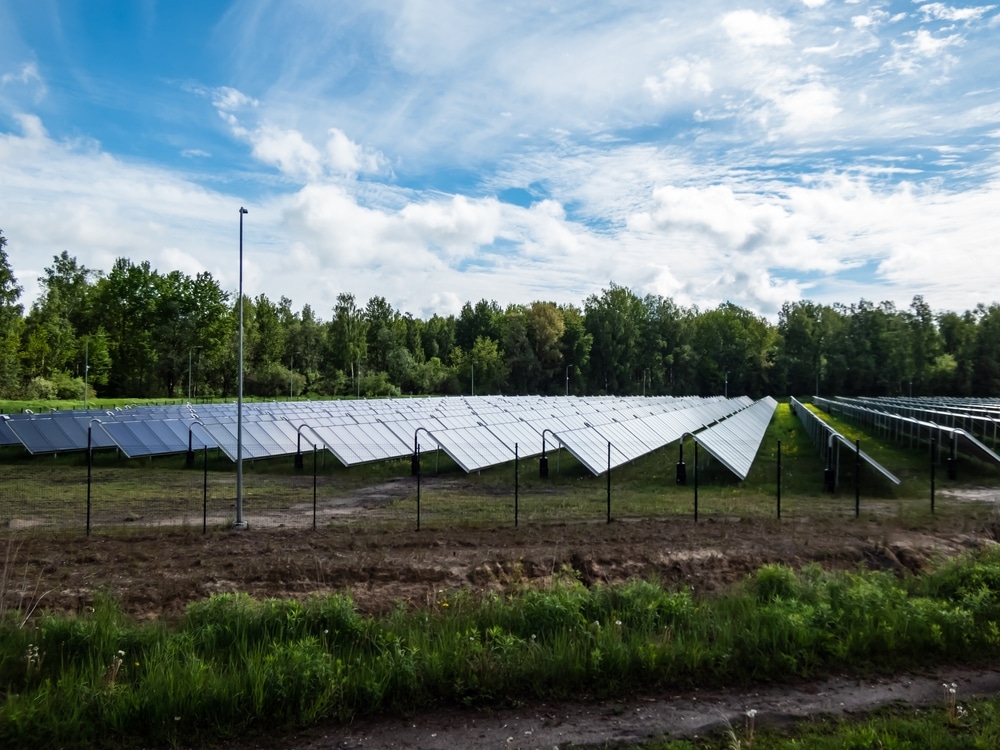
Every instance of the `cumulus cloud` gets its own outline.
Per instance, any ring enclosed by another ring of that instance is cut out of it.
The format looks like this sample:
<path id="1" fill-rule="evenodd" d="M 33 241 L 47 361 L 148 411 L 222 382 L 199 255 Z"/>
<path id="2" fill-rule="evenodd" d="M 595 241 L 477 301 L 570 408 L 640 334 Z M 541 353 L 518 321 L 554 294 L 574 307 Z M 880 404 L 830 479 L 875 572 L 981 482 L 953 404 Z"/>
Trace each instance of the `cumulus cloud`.
<path id="1" fill-rule="evenodd" d="M 791 25 L 787 19 L 773 16 L 768 13 L 763 14 L 750 10 L 741 10 L 728 13 L 722 17 L 722 25 L 729 38 L 738 45 L 745 48 L 751 48 L 767 46 L 781 46 L 790 44 L 791 40 L 789 36 Z"/>
<path id="2" fill-rule="evenodd" d="M 260 107 L 260 102 L 232 88 L 224 87 L 214 91 L 213 103 L 222 118 L 229 124 L 234 135 L 251 144 L 253 156 L 265 164 L 275 167 L 284 175 L 305 182 L 336 176 L 354 177 L 360 173 L 379 173 L 387 167 L 387 159 L 377 150 L 366 148 L 350 140 L 340 128 L 329 128 L 326 142 L 320 146 L 314 145 L 299 129 L 283 128 L 267 122 L 251 127 L 245 126 L 237 115 L 239 111 Z"/>
<path id="3" fill-rule="evenodd" d="M 940 20 L 956 22 L 970 22 L 980 20 L 984 15 L 997 7 L 996 5 L 960 8 L 949 6 L 943 3 L 934 2 L 921 5 L 919 9 L 923 14 L 925 21 L 934 20 Z"/>
<path id="4" fill-rule="evenodd" d="M 650 93 L 655 101 L 660 102 L 668 101 L 675 95 L 683 97 L 691 93 L 708 95 L 712 92 L 711 75 L 711 67 L 708 61 L 700 59 L 691 59 L 675 58 L 664 66 L 658 76 L 647 76 L 643 83 L 643 87 Z"/>
<path id="5" fill-rule="evenodd" d="M 893 41 L 894 55 L 883 67 L 889 70 L 896 70 L 904 74 L 914 74 L 923 67 L 925 63 L 936 63 L 943 71 L 954 62 L 954 58 L 946 52 L 949 48 L 963 44 L 963 37 L 959 34 L 936 37 L 928 30 L 922 28 L 906 34 L 909 41 L 903 42 Z"/>

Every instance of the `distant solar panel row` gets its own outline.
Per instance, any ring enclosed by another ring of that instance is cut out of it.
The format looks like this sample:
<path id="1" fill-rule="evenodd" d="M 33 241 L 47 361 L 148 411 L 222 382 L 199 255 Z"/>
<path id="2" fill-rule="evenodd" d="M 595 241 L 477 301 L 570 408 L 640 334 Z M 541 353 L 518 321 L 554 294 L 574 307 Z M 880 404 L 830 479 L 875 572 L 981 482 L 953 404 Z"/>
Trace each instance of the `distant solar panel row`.
<path id="1" fill-rule="evenodd" d="M 877 409 L 867 405 L 870 401 L 861 402 L 851 399 L 842 399 L 830 400 L 817 397 L 814 402 L 829 413 L 845 415 L 866 425 L 873 425 L 897 438 L 908 437 L 928 443 L 935 439 L 939 450 L 950 444 L 952 450 L 956 453 L 960 451 L 989 463 L 1000 464 L 1000 456 L 974 435 L 962 428 L 919 419 L 889 410 Z"/>
<path id="2" fill-rule="evenodd" d="M 841 446 L 853 451 L 856 446 L 834 428 L 822 420 L 795 398 L 790 398 L 793 412 L 797 415 L 819 451 L 821 456 L 828 467 L 835 467 L 835 477 L 839 482 L 839 459 Z M 858 457 L 894 484 L 899 485 L 901 480 L 863 451 L 858 451 Z"/>
<path id="3" fill-rule="evenodd" d="M 608 443 L 612 449 L 610 468 L 621 465 L 752 404 L 748 397 L 728 399 L 687 397 L 621 398 L 617 397 L 565 398 L 485 396 L 411 399 L 253 403 L 244 405 L 242 419 L 242 452 L 245 460 L 293 454 L 301 450 L 326 449 L 347 466 L 408 456 L 418 447 L 422 450 L 441 448 L 467 473 L 513 460 L 516 448 L 521 458 L 542 453 L 543 433 L 549 433 L 596 475 L 609 469 Z M 56 453 L 115 447 L 129 457 L 175 454 L 206 447 L 219 449 L 234 461 L 237 453 L 236 404 L 139 407 L 123 410 L 10 415 L 0 421 L 0 442 L 22 445 L 31 453 Z"/>

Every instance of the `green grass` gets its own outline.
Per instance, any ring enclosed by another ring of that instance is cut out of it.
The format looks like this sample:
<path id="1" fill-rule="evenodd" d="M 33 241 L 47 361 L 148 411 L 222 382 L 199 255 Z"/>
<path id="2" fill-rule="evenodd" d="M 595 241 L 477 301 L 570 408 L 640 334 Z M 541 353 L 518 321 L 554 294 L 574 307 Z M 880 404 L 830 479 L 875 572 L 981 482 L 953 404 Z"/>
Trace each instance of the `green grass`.
<path id="1" fill-rule="evenodd" d="M 624 696 L 634 691 L 714 686 L 819 677 L 833 672 L 863 675 L 950 663 L 972 663 L 1000 656 L 1000 551 L 985 551 L 919 578 L 898 579 L 881 572 L 825 572 L 814 566 L 798 571 L 770 564 L 724 595 L 709 598 L 645 581 L 587 588 L 565 571 L 547 589 L 519 588 L 506 595 L 442 589 L 422 610 L 398 609 L 386 616 L 362 616 L 347 596 L 317 597 L 305 602 L 251 599 L 243 595 L 221 595 L 191 605 L 180 627 L 129 621 L 110 601 L 98 601 L 92 613 L 78 617 L 36 616 L 24 627 L 17 612 L 7 611 L 0 626 L 0 744 L 7 747 L 38 746 L 82 747 L 203 743 L 253 730 L 307 725 L 325 717 L 347 722 L 359 716 L 427 710 L 442 705 L 516 705 L 534 700 Z"/>

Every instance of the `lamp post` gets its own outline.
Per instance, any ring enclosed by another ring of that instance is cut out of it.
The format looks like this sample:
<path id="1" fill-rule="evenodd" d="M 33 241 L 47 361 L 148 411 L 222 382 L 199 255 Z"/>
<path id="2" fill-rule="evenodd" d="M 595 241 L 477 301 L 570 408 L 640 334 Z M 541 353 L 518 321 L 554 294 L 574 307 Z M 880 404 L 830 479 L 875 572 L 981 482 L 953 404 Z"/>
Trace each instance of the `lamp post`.
<path id="1" fill-rule="evenodd" d="M 243 306 L 243 216 L 249 213 L 242 205 L 239 210 L 239 300 L 238 304 L 239 326 L 238 361 L 237 442 L 237 462 L 236 517 L 233 528 L 240 529 L 246 528 L 247 524 L 243 516 L 243 466 L 242 443 L 242 416 L 244 375 L 243 371 L 244 355 L 243 349 L 244 337 Z"/>
<path id="2" fill-rule="evenodd" d="M 195 349 L 201 349 L 201 346 L 196 346 L 189 349 L 189 359 L 188 398 L 189 403 L 192 397 L 192 354 Z"/>
<path id="3" fill-rule="evenodd" d="M 301 354 L 301 352 L 292 352 L 290 359 L 290 388 L 289 386 L 290 399 L 294 398 L 293 397 L 293 388 L 294 366 L 294 356 L 297 354 Z"/>

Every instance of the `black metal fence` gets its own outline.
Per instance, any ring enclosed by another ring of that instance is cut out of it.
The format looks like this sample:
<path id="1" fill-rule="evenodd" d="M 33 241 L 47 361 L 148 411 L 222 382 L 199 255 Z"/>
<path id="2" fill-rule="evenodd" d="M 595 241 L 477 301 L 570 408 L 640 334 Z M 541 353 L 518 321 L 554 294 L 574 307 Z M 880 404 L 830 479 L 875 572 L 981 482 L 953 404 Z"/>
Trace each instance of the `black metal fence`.
<path id="1" fill-rule="evenodd" d="M 783 454 L 780 441 L 766 441 L 747 480 L 741 483 L 705 451 L 696 452 L 688 441 L 687 464 L 680 471 L 677 442 L 595 478 L 566 450 L 550 451 L 544 473 L 537 455 L 467 475 L 442 451 L 423 452 L 417 473 L 413 457 L 345 469 L 328 451 L 305 452 L 298 462 L 293 456 L 243 462 L 242 515 L 249 528 L 282 527 L 309 529 L 333 525 L 415 528 L 624 520 L 674 516 L 705 520 L 713 518 L 812 518 L 928 512 L 926 491 L 898 495 L 877 477 L 859 473 L 839 492 L 825 492 L 821 458 L 792 444 Z M 129 460 L 112 450 L 95 451 L 88 462 L 86 454 L 33 456 L 8 448 L 0 452 L 0 526 L 10 529 L 75 530 L 88 533 L 135 528 L 186 526 L 203 530 L 229 528 L 237 519 L 236 474 L 234 463 L 213 448 L 193 454 Z M 963 503 L 938 490 L 936 512 Z"/>

